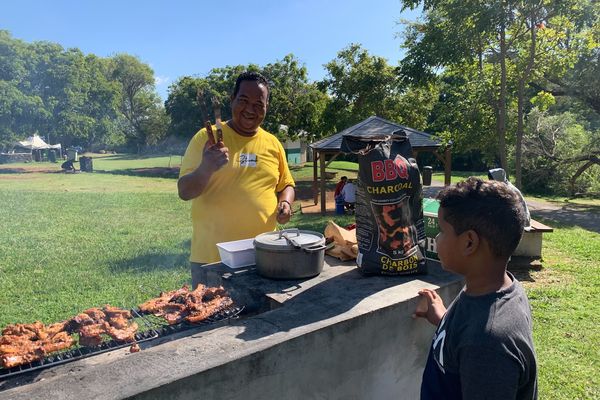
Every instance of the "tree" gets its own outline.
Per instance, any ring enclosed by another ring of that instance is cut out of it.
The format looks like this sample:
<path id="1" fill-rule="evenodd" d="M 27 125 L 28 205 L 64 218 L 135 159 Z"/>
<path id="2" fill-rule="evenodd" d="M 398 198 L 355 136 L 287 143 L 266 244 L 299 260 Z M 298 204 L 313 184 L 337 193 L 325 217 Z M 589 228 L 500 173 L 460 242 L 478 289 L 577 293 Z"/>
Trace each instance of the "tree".
<path id="1" fill-rule="evenodd" d="M 536 107 L 532 111 L 528 121 L 528 128 L 524 137 L 525 171 L 527 189 L 540 192 L 549 191 L 556 193 L 566 193 L 567 187 L 571 197 L 590 189 L 600 191 L 600 130 L 588 132 L 585 127 L 577 122 L 574 115 L 569 112 L 551 116 Z M 577 180 L 583 175 L 586 179 Z"/>
<path id="2" fill-rule="evenodd" d="M 337 57 L 325 65 L 328 75 L 319 83 L 319 87 L 330 95 L 331 100 L 325 112 L 329 130 L 338 131 L 353 125 L 373 115 L 392 120 L 397 120 L 396 109 L 391 105 L 399 103 L 400 94 L 397 76 L 393 68 L 389 66 L 384 58 L 370 55 L 360 44 L 353 44 L 337 53 Z"/>
<path id="3" fill-rule="evenodd" d="M 308 82 L 306 70 L 291 53 L 282 59 L 262 67 L 252 64 L 214 68 L 204 77 L 183 77 L 170 86 L 168 98 L 165 104 L 166 111 L 171 119 L 169 133 L 188 138 L 194 134 L 204 125 L 203 121 L 214 121 L 213 105 L 219 104 L 223 120 L 231 119 L 230 100 L 237 76 L 245 71 L 256 71 L 262 73 L 269 82 L 270 89 L 269 110 L 263 125 L 269 131 L 282 139 L 295 138 L 301 133 L 309 138 L 320 137 L 322 122 L 321 118 L 328 98 L 315 85 Z"/>
<path id="4" fill-rule="evenodd" d="M 136 145 L 138 152 L 140 152 L 148 134 L 143 128 L 148 126 L 145 121 L 150 118 L 153 113 L 158 112 L 157 104 L 158 98 L 154 90 L 154 74 L 152 70 L 148 65 L 143 63 L 137 58 L 133 56 L 125 54 L 119 54 L 113 57 L 112 64 L 112 77 L 121 84 L 121 104 L 120 111 L 128 123 L 125 130 L 125 134 L 132 143 Z"/>
<path id="5" fill-rule="evenodd" d="M 556 2 L 548 0 L 526 1 L 477 1 L 435 0 L 423 2 L 425 19 L 423 23 L 410 23 L 405 31 L 404 45 L 408 51 L 401 70 L 404 79 L 420 81 L 433 79 L 441 68 L 470 70 L 470 66 L 477 66 L 480 72 L 477 78 L 482 86 L 491 81 L 491 104 L 495 113 L 497 144 L 497 153 L 503 168 L 508 170 L 507 147 L 510 140 L 509 108 L 512 99 L 516 98 L 515 151 L 515 164 L 517 186 L 521 185 L 521 145 L 530 83 L 551 70 L 562 72 L 568 66 L 577 50 L 574 39 L 579 27 L 574 21 L 583 18 L 577 14 L 589 2 L 585 0 L 572 0 L 564 2 Z M 404 0 L 404 7 L 414 8 L 421 4 L 421 0 Z"/>
<path id="6" fill-rule="evenodd" d="M 430 114 L 429 129 L 437 134 L 441 139 L 447 143 L 451 142 L 454 154 L 479 154 L 487 165 L 494 165 L 497 155 L 497 136 L 485 133 L 496 131 L 497 115 L 494 107 L 495 101 L 490 95 L 493 91 L 493 83 L 488 79 L 483 79 L 476 64 L 459 66 L 448 67 L 439 78 L 439 97 Z"/>
<path id="7" fill-rule="evenodd" d="M 122 144 L 126 133 L 129 143 L 140 149 L 148 141 L 158 140 L 164 133 L 168 120 L 160 100 L 154 91 L 154 79 L 152 70 L 133 56 L 121 54 L 111 58 L 101 58 L 92 54 L 86 55 L 76 48 L 66 49 L 56 43 L 42 42 L 27 43 L 12 38 L 7 31 L 0 31 L 0 125 L 0 142 L 6 145 L 14 143 L 15 138 L 38 133 L 51 143 L 60 142 L 64 145 L 83 145 L 89 149 L 98 146 Z"/>
<path id="8" fill-rule="evenodd" d="M 276 134 L 282 139 L 295 138 L 302 135 L 305 140 L 320 138 L 324 133 L 322 129 L 323 123 L 322 119 L 324 110 L 329 98 L 314 85 L 308 82 L 307 68 L 299 62 L 292 54 L 288 54 L 283 59 L 266 65 L 260 72 L 270 81 L 270 104 L 265 123 L 267 130 Z"/>

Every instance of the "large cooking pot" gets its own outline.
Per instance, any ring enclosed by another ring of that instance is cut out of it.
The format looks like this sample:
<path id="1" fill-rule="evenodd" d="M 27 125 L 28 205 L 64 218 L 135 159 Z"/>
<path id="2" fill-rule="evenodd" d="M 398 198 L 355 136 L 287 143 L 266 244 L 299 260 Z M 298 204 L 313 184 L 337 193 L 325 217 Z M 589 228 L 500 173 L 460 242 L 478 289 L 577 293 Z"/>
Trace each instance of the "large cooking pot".
<path id="1" fill-rule="evenodd" d="M 299 279 L 313 277 L 321 273 L 324 264 L 325 238 L 321 233 L 294 228 L 284 230 L 264 233 L 256 237 L 254 241 L 256 264 L 259 274 L 265 277 L 273 279 Z"/>

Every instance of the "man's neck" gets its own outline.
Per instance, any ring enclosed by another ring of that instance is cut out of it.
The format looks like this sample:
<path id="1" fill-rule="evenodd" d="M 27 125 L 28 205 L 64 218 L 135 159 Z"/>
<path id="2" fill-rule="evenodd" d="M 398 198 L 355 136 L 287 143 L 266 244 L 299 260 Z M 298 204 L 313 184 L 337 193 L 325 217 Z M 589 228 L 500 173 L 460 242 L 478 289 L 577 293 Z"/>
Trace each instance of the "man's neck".
<path id="1" fill-rule="evenodd" d="M 236 126 L 232 119 L 226 122 L 226 124 L 236 133 L 241 136 L 247 137 L 251 137 L 257 134 L 260 128 L 261 127 L 257 127 L 255 131 L 251 132 L 245 132 L 236 127 Z"/>

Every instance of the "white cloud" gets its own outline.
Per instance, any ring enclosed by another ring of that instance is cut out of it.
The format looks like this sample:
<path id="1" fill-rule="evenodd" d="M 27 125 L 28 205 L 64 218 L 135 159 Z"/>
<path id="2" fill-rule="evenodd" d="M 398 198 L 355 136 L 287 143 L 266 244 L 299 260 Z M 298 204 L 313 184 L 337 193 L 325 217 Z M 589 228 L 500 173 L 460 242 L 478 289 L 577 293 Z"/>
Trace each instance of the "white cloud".
<path id="1" fill-rule="evenodd" d="M 157 86 L 169 83 L 170 79 L 169 77 L 163 76 L 156 76 L 155 79 L 155 83 Z"/>

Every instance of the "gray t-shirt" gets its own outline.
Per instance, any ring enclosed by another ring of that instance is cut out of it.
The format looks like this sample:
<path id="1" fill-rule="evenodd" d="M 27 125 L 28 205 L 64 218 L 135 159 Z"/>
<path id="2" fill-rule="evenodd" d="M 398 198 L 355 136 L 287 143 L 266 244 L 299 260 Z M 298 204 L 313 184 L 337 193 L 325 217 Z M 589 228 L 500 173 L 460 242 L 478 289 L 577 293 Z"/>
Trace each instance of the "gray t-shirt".
<path id="1" fill-rule="evenodd" d="M 464 291 L 460 293 L 448 309 L 436 331 L 423 377 L 421 389 L 421 399 L 537 399 L 537 368 L 532 336 L 532 321 L 529 303 L 521 284 L 509 273 L 513 282 L 508 288 L 495 293 L 479 296 L 467 295 Z"/>

